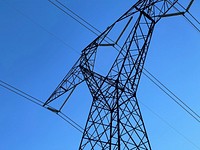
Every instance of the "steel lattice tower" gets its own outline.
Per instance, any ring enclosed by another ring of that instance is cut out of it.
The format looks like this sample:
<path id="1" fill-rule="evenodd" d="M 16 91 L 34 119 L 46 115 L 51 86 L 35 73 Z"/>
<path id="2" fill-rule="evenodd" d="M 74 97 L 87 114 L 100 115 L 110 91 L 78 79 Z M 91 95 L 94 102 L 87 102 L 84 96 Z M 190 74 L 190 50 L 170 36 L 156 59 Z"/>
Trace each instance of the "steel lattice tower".
<path id="1" fill-rule="evenodd" d="M 171 10 L 177 2 L 177 0 L 139 0 L 125 13 L 84 49 L 79 59 L 64 78 L 43 106 L 47 107 L 56 113 L 60 112 L 74 90 L 78 85 L 85 81 L 90 91 L 93 98 L 92 104 L 84 130 L 79 149 L 80 150 L 151 150 L 150 144 L 144 124 L 136 96 L 138 86 L 145 61 L 150 42 L 155 25 L 162 17 L 168 16 L 172 16 L 176 13 L 171 12 Z M 118 54 L 106 75 L 102 75 L 96 72 L 95 67 L 95 61 L 98 50 L 107 49 L 105 50 L 113 49 L 118 50 Z M 52 109 L 49 105 L 55 101 L 59 103 L 59 109 Z M 66 95 L 65 100 L 58 101 L 59 97 Z"/>

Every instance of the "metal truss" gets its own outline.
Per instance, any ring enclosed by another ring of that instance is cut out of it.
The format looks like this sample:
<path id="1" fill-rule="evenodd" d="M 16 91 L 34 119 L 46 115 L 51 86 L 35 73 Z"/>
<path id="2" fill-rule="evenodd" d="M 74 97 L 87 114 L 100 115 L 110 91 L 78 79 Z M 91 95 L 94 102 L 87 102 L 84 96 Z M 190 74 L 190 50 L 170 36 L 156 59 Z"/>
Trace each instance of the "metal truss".
<path id="1" fill-rule="evenodd" d="M 126 12 L 83 50 L 81 56 L 69 72 L 64 78 L 43 106 L 48 108 L 52 103 L 56 103 L 57 109 L 52 109 L 57 113 L 61 111 L 65 104 L 76 87 L 83 82 L 86 82 L 93 98 L 92 104 L 80 143 L 79 150 L 151 150 L 150 144 L 144 124 L 136 96 L 137 90 L 144 65 L 154 28 L 156 24 L 162 17 L 171 16 L 177 12 L 172 10 L 178 1 L 176 0 L 139 0 Z M 118 54 L 106 75 L 101 74 L 96 72 L 95 65 L 96 56 L 99 49 L 104 50 L 117 50 Z M 65 95 L 66 95 L 64 100 L 59 101 L 58 99 Z"/>

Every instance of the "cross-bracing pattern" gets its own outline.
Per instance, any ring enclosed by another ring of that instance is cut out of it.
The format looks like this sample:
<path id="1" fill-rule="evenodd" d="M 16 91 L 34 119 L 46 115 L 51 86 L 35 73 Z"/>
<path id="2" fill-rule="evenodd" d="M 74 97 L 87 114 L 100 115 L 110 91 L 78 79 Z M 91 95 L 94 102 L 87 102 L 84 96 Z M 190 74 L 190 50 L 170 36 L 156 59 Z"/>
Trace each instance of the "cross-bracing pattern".
<path id="1" fill-rule="evenodd" d="M 99 36 L 86 47 L 82 52 L 81 56 L 50 97 L 44 104 L 46 107 L 52 103 L 57 103 L 58 110 L 53 110 L 58 112 L 62 109 L 76 87 L 81 83 L 85 81 L 90 91 L 93 98 L 92 104 L 83 134 L 79 148 L 79 150 L 126 150 L 150 150 L 151 148 L 136 96 L 137 89 L 146 57 L 155 24 L 163 17 L 172 13 L 170 11 L 178 1 L 176 0 L 172 1 L 168 0 L 139 0 L 125 13 L 115 22 L 110 26 Z M 113 49 L 118 50 L 118 54 L 106 75 L 101 74 L 96 72 L 95 63 L 97 53 L 99 49 L 103 50 L 104 48 L 107 50 Z M 58 98 L 63 95 L 66 95 L 66 100 L 58 102 Z"/>

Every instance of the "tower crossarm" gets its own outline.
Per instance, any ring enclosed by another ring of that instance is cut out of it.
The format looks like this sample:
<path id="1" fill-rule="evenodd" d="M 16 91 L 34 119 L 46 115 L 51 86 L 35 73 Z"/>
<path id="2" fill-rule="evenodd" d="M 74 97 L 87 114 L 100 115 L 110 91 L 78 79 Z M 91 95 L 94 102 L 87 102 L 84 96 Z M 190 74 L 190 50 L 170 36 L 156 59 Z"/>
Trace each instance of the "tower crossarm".
<path id="1" fill-rule="evenodd" d="M 51 95 L 44 104 L 43 106 L 46 107 L 50 107 L 47 105 L 50 105 L 54 103 L 55 107 L 60 111 L 63 107 L 75 89 L 78 85 L 84 81 L 84 78 L 81 71 L 81 66 L 84 66 L 90 69 L 91 70 L 95 69 L 94 68 L 95 61 L 97 49 L 111 29 L 112 28 L 108 28 L 94 40 L 83 50 L 82 49 L 82 53 L 80 57 L 64 78 Z M 64 95 L 66 95 L 64 99 L 65 100 L 60 100 L 58 103 L 57 99 Z"/>
<path id="2" fill-rule="evenodd" d="M 43 106 L 46 107 L 56 99 L 65 94 L 69 95 L 65 97 L 68 97 L 66 98 L 62 101 L 60 103 L 58 110 L 61 110 L 64 105 L 76 87 L 78 85 L 84 81 L 84 79 L 81 73 L 80 67 L 79 66 L 80 62 L 80 58 L 74 65 L 68 73 L 57 87 L 51 95 L 44 104 Z M 58 106 L 57 103 L 56 105 Z"/>

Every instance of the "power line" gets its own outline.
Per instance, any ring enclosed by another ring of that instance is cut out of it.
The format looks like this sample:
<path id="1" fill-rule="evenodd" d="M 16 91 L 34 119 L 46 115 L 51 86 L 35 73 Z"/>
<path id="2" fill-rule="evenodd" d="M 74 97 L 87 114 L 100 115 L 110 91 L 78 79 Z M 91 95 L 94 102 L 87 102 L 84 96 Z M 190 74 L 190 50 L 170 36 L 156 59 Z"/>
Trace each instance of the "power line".
<path id="1" fill-rule="evenodd" d="M 160 81 L 148 71 L 144 68 L 145 72 L 142 73 L 152 82 L 162 91 L 168 96 L 175 102 L 193 118 L 200 123 L 200 116 L 185 103 L 168 88 Z M 150 75 L 145 74 L 147 73 Z"/>
<path id="2" fill-rule="evenodd" d="M 83 20 L 85 19 L 83 19 L 77 15 L 75 15 L 75 13 L 74 13 L 69 9 L 66 7 L 65 7 L 68 11 L 72 12 L 72 15 L 63 9 L 59 6 L 55 4 L 55 3 L 50 0 L 48 0 L 49 2 L 59 9 L 72 18 L 76 21 L 83 26 L 96 35 L 99 35 L 84 24 L 84 23 L 88 24 L 88 23 Z M 93 28 L 93 25 L 92 27 L 89 23 L 89 25 Z M 73 14 L 74 15 L 76 16 L 74 18 Z M 83 21 L 85 23 L 80 22 Z M 58 2 L 60 1 L 55 0 Z M 77 20 L 80 19 L 81 21 Z M 78 18 L 78 19 L 76 18 L 77 16 Z"/>
<path id="3" fill-rule="evenodd" d="M 44 31 L 50 35 L 54 38 L 61 42 L 62 43 L 67 47 L 71 49 L 69 50 L 71 50 L 77 53 L 78 54 L 80 54 L 80 52 L 79 52 L 75 49 L 72 47 L 67 43 L 63 40 L 57 36 L 52 32 L 47 29 L 43 26 L 31 18 L 27 15 L 25 14 L 21 11 L 15 7 L 9 4 L 8 2 L 4 1 L 5 5 L 6 4 L 11 8 L 17 12 L 25 18 L 37 26 Z"/>
<path id="4" fill-rule="evenodd" d="M 200 25 L 200 21 L 199 23 L 198 19 L 195 18 L 194 15 L 191 14 L 189 10 L 191 6 L 194 1 L 195 0 L 191 0 L 189 6 L 186 8 L 181 4 L 178 2 L 177 3 L 184 11 L 184 13 L 182 14 L 185 19 L 199 32 L 200 32 L 200 27 L 199 29 Z M 174 5 L 174 7 L 180 14 L 180 10 L 176 7 Z M 198 25 L 194 25 L 196 24 L 190 20 L 193 19 L 196 23 Z M 189 16 L 188 17 L 186 16 L 188 13 Z M 188 18 L 191 17 L 191 19 Z"/>
<path id="5" fill-rule="evenodd" d="M 141 104 L 147 109 L 155 116 L 168 126 L 173 130 L 179 135 L 182 137 L 191 144 L 195 147 L 200 150 L 200 147 L 197 145 L 191 140 L 182 133 L 179 131 L 174 127 L 166 120 L 159 115 L 159 114 L 155 112 L 149 107 L 145 104 L 143 102 L 139 101 L 140 103 Z"/>
<path id="6" fill-rule="evenodd" d="M 57 110 L 51 106 L 47 105 L 45 106 L 47 107 L 44 107 L 44 103 L 42 101 L 19 89 L 1 80 L 0 81 L 0 86 L 20 96 L 28 100 L 29 101 L 34 103 L 42 107 L 47 109 L 48 110 L 49 110 L 60 117 L 62 119 L 74 128 L 81 133 L 85 132 L 84 131 L 84 128 L 82 127 L 71 118 L 62 112 Z M 90 133 L 87 134 L 89 134 L 93 137 Z"/>
<path id="7" fill-rule="evenodd" d="M 55 0 L 56 2 L 69 11 L 69 13 L 57 5 L 51 0 L 47 0 L 51 3 L 66 14 L 68 15 L 83 26 L 89 30 L 93 33 L 97 35 L 101 33 L 100 31 L 91 24 L 81 17 L 74 12 L 63 4 L 58 0 Z M 89 28 L 90 27 L 94 30 L 92 30 Z M 88 25 L 89 27 L 86 26 Z"/>
<path id="8" fill-rule="evenodd" d="M 43 102 L 38 99 L 37 99 L 22 91 L 16 88 L 5 82 L 1 80 L 0 81 L 1 82 L 0 85 L 1 86 L 6 89 L 24 98 L 40 106 L 44 105 L 43 104 Z"/>
<path id="9" fill-rule="evenodd" d="M 54 3 L 52 0 L 48 0 L 48 1 L 60 10 L 65 14 L 67 15 L 76 21 L 81 25 L 87 29 L 91 32 L 98 36 L 100 33 L 101 35 L 101 31 L 99 30 L 91 24 L 85 20 L 85 19 L 81 17 L 65 5 L 58 0 L 54 0 Z M 116 47 L 113 47 L 118 51 L 120 50 L 116 48 L 118 47 L 118 48 L 122 49 L 121 48 L 118 44 L 119 43 L 117 43 L 110 38 L 109 37 L 105 37 L 107 38 L 103 40 L 108 43 L 109 44 L 110 44 L 109 41 L 113 43 L 112 44 L 114 43 Z M 67 10 L 64 10 L 65 9 Z"/>
<path id="10" fill-rule="evenodd" d="M 49 110 L 50 110 L 56 114 L 65 121 L 77 130 L 82 133 L 83 133 L 83 128 L 81 126 L 68 116 L 60 111 L 54 111 L 52 110 L 57 110 L 51 106 L 46 105 L 49 107 L 43 107 L 44 104 L 45 103 L 40 100 L 34 97 L 11 85 L 1 80 L 0 81 L 0 86 L 20 96 L 31 102 L 36 104 L 40 106 Z"/>

